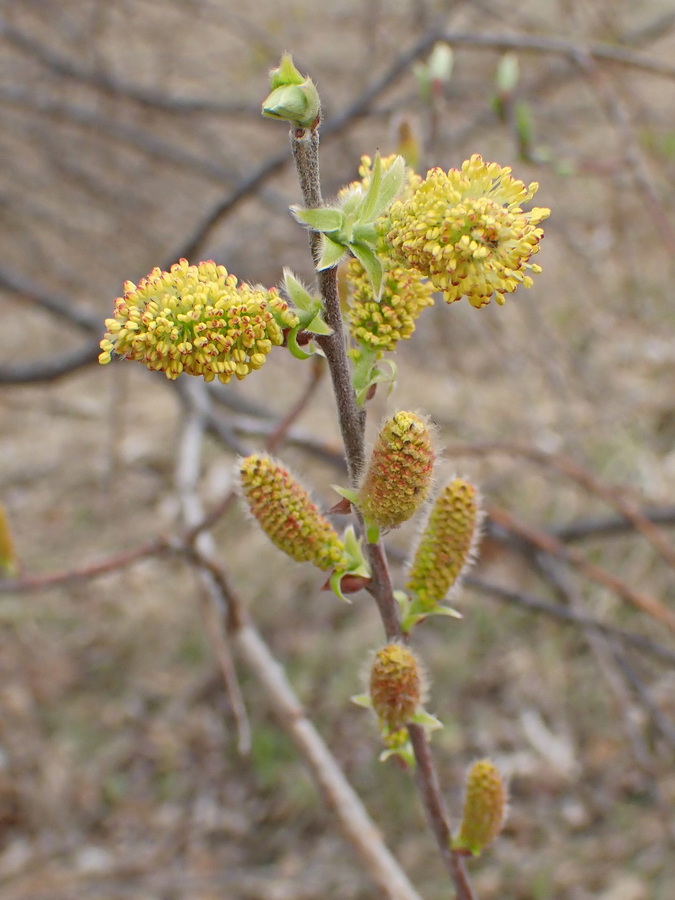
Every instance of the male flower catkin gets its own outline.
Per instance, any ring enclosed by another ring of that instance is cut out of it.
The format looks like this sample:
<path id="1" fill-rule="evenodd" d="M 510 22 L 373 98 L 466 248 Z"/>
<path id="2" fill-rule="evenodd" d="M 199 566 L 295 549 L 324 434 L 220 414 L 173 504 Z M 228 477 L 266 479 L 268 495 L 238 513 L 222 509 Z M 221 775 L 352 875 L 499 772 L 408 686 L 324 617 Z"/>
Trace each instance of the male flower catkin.
<path id="1" fill-rule="evenodd" d="M 156 268 L 137 285 L 127 280 L 123 296 L 115 300 L 114 317 L 104 320 L 108 330 L 101 342 L 100 364 L 110 363 L 112 353 L 144 363 L 149 369 L 163 371 L 167 378 L 174 380 L 182 373 L 203 376 L 206 381 L 219 380 L 227 384 L 233 376 L 240 380 L 263 365 L 272 346 L 283 344 L 283 328 L 295 328 L 299 319 L 275 290 L 239 283 L 223 266 L 207 261 L 192 265 L 182 259 L 167 272 Z"/>
<path id="2" fill-rule="evenodd" d="M 452 841 L 452 848 L 457 851 L 464 851 L 476 856 L 497 837 L 503 827 L 507 810 L 507 792 L 502 776 L 492 762 L 487 758 L 474 763 L 469 771 L 466 781 L 462 821 L 457 835 Z"/>
<path id="3" fill-rule="evenodd" d="M 408 576 L 407 590 L 414 594 L 421 609 L 432 609 L 441 603 L 472 560 L 478 538 L 480 515 L 477 491 L 473 485 L 461 478 L 455 478 L 445 486 L 434 502 L 426 526 L 416 550 Z"/>
<path id="4" fill-rule="evenodd" d="M 345 568 L 345 548 L 332 526 L 319 512 L 305 489 L 276 461 L 267 457 L 254 454 L 241 460 L 239 470 L 241 490 L 250 510 L 269 539 L 281 550 L 298 562 L 309 561 L 323 571 Z"/>
<path id="5" fill-rule="evenodd" d="M 411 412 L 400 411 L 385 422 L 374 446 L 367 471 L 358 493 L 357 502 L 367 522 L 381 529 L 395 528 L 410 518 L 421 506 L 427 497 L 431 483 L 435 456 L 429 428 L 425 419 Z"/>
<path id="6" fill-rule="evenodd" d="M 551 212 L 540 207 L 524 213 L 520 206 L 533 197 L 538 188 L 537 182 L 526 185 L 512 177 L 510 168 L 484 162 L 478 154 L 462 164 L 461 170 L 433 168 L 411 197 L 394 202 L 388 212 L 386 238 L 393 252 L 401 261 L 429 278 L 449 304 L 465 295 L 474 307 L 479 308 L 489 303 L 493 295 L 499 305 L 505 301 L 505 294 L 515 291 L 519 284 L 530 287 L 533 281 L 527 271 L 538 273 L 542 268 L 529 262 L 543 235 L 543 229 L 537 227 Z"/>
<path id="7" fill-rule="evenodd" d="M 380 649 L 376 654 L 371 666 L 369 682 L 369 692 L 373 710 L 382 724 L 387 726 L 390 732 L 395 732 L 404 727 L 413 716 L 424 701 L 425 681 L 420 664 L 412 651 L 402 644 L 393 642 Z"/>

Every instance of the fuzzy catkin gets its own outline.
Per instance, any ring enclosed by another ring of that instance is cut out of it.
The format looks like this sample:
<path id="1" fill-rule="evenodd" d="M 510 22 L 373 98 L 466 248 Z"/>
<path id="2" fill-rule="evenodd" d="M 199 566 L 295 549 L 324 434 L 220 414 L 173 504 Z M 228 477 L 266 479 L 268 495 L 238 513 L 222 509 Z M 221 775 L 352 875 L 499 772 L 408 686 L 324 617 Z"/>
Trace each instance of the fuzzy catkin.
<path id="1" fill-rule="evenodd" d="M 345 566 L 345 547 L 330 523 L 319 512 L 304 487 L 297 482 L 282 465 L 268 457 L 254 454 L 241 460 L 239 468 L 241 490 L 250 510 L 269 539 L 282 551 L 298 562 L 310 562 L 322 570 L 339 570 Z"/>
<path id="2" fill-rule="evenodd" d="M 479 530 L 480 514 L 478 495 L 475 487 L 463 478 L 455 478 L 444 487 L 434 502 L 426 526 L 416 550 L 408 576 L 407 589 L 413 593 L 422 607 L 430 609 L 441 603 L 451 589 L 458 581 L 472 560 Z"/>
<path id="3" fill-rule="evenodd" d="M 372 452 L 367 471 L 358 494 L 358 503 L 366 520 L 382 529 L 395 528 L 412 517 L 422 506 L 428 495 L 431 484 L 435 457 L 428 421 L 412 412 L 400 411 L 385 422 L 379 434 Z"/>

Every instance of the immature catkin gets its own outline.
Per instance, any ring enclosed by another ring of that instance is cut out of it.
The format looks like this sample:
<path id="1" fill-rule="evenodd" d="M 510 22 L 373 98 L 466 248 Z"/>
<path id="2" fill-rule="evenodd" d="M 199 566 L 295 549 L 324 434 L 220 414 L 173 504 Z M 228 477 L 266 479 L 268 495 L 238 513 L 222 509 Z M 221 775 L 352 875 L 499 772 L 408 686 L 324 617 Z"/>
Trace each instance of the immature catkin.
<path id="1" fill-rule="evenodd" d="M 507 809 L 507 793 L 503 778 L 492 762 L 487 758 L 474 763 L 467 775 L 462 819 L 458 835 L 452 842 L 453 849 L 465 849 L 476 856 L 497 837 L 503 827 Z"/>
<path id="2" fill-rule="evenodd" d="M 366 520 L 382 529 L 394 528 L 411 518 L 420 508 L 428 495 L 432 478 L 435 456 L 430 431 L 426 420 L 413 412 L 401 411 L 386 421 L 381 430 L 374 446 L 366 474 L 358 494 L 358 503 Z"/>
<path id="3" fill-rule="evenodd" d="M 339 570 L 345 567 L 345 548 L 332 526 L 319 512 L 305 489 L 276 460 L 255 454 L 241 460 L 239 470 L 241 490 L 250 510 L 269 539 L 281 550 L 298 562 L 310 562 L 322 570 Z"/>
<path id="4" fill-rule="evenodd" d="M 402 644 L 394 642 L 387 645 L 376 653 L 371 667 L 369 689 L 372 706 L 380 721 L 393 732 L 403 728 L 423 701 L 424 687 L 424 679 L 420 664 L 412 651 Z"/>
<path id="5" fill-rule="evenodd" d="M 479 529 L 479 507 L 477 489 L 464 479 L 456 478 L 445 486 L 435 501 L 426 526 L 416 550 L 408 576 L 407 589 L 413 593 L 422 607 L 431 609 L 443 601 L 451 587 L 455 584 L 472 560 Z"/>

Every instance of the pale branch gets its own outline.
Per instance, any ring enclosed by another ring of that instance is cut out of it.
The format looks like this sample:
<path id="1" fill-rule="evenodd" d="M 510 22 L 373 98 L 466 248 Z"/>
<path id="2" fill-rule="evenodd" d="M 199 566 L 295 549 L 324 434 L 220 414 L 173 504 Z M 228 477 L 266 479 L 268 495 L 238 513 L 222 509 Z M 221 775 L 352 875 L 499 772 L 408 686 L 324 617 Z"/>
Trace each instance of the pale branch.
<path id="1" fill-rule="evenodd" d="M 341 825 L 343 832 L 362 861 L 367 872 L 389 900 L 421 900 L 384 842 L 360 800 L 344 776 L 330 751 L 306 715 L 283 670 L 257 631 L 249 622 L 245 610 L 221 566 L 217 563 L 215 542 L 208 531 L 200 530 L 187 552 L 199 569 L 210 600 L 206 622 L 209 632 L 217 637 L 215 648 L 230 700 L 238 721 L 240 749 L 249 745 L 248 722 L 235 671 L 231 662 L 226 634 L 235 643 L 240 654 L 264 690 L 281 725 L 293 740 Z M 209 399 L 203 382 L 193 383 L 190 397 L 192 405 L 181 440 L 176 479 L 185 524 L 192 528 L 205 518 L 197 490 L 203 436 Z"/>

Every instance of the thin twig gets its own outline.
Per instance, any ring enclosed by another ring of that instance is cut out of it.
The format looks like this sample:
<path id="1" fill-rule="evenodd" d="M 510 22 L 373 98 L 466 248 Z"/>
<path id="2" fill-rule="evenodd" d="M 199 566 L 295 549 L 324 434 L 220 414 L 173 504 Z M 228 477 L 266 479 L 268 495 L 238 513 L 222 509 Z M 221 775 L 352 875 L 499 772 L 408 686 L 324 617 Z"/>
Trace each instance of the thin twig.
<path id="1" fill-rule="evenodd" d="M 466 456 L 482 456 L 501 453 L 523 457 L 540 465 L 556 469 L 617 510 L 643 535 L 669 564 L 675 566 L 675 548 L 668 538 L 629 494 L 626 488 L 608 484 L 586 468 L 567 456 L 547 452 L 533 446 L 503 441 L 494 441 L 469 444 L 445 446 L 443 455 L 447 457 Z"/>
<path id="2" fill-rule="evenodd" d="M 490 506 L 485 509 L 491 520 L 529 542 L 533 546 L 557 557 L 572 565 L 589 579 L 607 587 L 620 597 L 667 626 L 671 630 L 675 633 L 675 613 L 654 597 L 643 592 L 633 589 L 622 580 L 600 566 L 587 560 L 580 552 L 567 547 L 549 533 L 530 527 L 519 521 L 512 514 L 501 508 Z"/>

